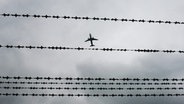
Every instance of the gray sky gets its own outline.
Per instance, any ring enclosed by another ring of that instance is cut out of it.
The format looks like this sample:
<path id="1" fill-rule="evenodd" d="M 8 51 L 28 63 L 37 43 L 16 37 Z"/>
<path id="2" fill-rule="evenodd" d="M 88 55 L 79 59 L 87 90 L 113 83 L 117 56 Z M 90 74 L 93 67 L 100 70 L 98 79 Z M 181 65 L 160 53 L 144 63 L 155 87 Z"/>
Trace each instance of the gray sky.
<path id="1" fill-rule="evenodd" d="M 9 44 L 18 45 L 37 45 L 50 46 L 89 47 L 89 43 L 84 42 L 88 37 L 89 33 L 100 40 L 95 43 L 96 47 L 103 48 L 103 47 L 140 49 L 164 49 L 183 50 L 184 38 L 183 34 L 184 32 L 183 25 L 165 24 L 134 23 L 128 22 L 93 21 L 79 20 L 48 19 L 40 18 L 39 19 L 29 18 L 0 17 L 0 44 L 5 45 Z M 45 50 L 11 49 L 2 48 L 0 51 L 0 71 L 2 76 L 47 76 L 78 77 L 137 77 L 141 78 L 148 77 L 152 78 L 156 77 L 161 78 L 181 78 L 184 74 L 183 68 L 184 64 L 183 54 L 176 53 L 172 54 L 158 53 L 146 53 L 124 52 L 111 52 L 89 51 L 74 51 L 70 50 L 60 51 Z M 0 0 L 0 7 L 1 13 L 39 14 L 58 15 L 101 17 L 110 17 L 134 19 L 158 20 L 183 21 L 184 2 L 181 0 L 128 0 L 77 0 Z M 147 103 L 154 104 L 166 104 L 180 103 L 184 101 L 182 97 L 172 97 L 154 98 L 150 97 L 146 98 L 87 98 L 83 97 L 79 98 L 47 98 L 47 99 L 39 97 L 0 97 L 1 104 L 18 104 L 22 103 L 33 104 L 37 103 L 52 104 L 58 104 L 62 103 L 67 104 L 74 104 L 78 103 L 85 104 L 122 104 L 122 102 L 128 104 L 135 104 L 135 102 L 139 104 Z M 94 93 L 90 92 L 78 91 L 82 93 Z M 140 93 L 152 93 L 144 91 Z M 5 90 L 0 90 L 0 92 L 5 92 Z M 181 94 L 184 91 L 180 91 Z"/>

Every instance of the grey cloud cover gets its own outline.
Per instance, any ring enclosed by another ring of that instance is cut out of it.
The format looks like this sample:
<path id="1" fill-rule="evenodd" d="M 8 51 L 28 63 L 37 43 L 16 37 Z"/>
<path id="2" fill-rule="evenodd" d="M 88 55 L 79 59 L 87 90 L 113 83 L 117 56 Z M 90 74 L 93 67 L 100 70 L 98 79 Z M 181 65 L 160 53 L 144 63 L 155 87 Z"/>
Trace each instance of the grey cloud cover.
<path id="1" fill-rule="evenodd" d="M 108 52 L 86 51 L 54 51 L 44 50 L 10 49 L 0 48 L 0 75 L 4 76 L 8 75 L 13 76 L 39 76 L 86 77 L 152 77 L 157 77 L 162 78 L 166 77 L 173 78 L 180 78 L 184 76 L 183 67 L 183 54 L 145 53 L 123 52 Z M 88 47 L 89 44 L 83 42 L 87 39 L 89 32 L 91 34 L 100 40 L 96 43 L 95 41 L 96 47 L 132 48 L 174 49 L 178 50 L 183 49 L 184 39 L 183 33 L 184 33 L 183 25 L 168 25 L 164 24 L 160 25 L 157 24 L 121 22 L 104 22 L 79 20 L 79 21 L 72 20 L 38 19 L 28 18 L 0 17 L 0 44 L 4 45 L 8 44 L 23 45 L 66 46 L 77 47 Z M 151 0 L 115 0 L 117 1 L 109 0 L 104 1 L 96 0 L 43 0 L 0 0 L 0 7 L 1 13 L 22 13 L 37 14 L 60 15 L 102 17 L 109 17 L 143 19 L 183 21 L 183 16 L 184 2 L 181 0 Z M 84 97 L 78 98 L 59 98 L 25 97 L 0 97 L 0 104 L 33 104 L 37 103 L 52 104 L 74 104 L 78 103 L 85 104 L 123 104 L 135 104 L 135 102 L 139 104 L 164 104 L 183 103 L 183 97 L 166 97 L 160 98 L 156 97 L 140 98 L 88 98 Z M 92 92 L 86 92 L 81 91 L 81 93 L 94 93 Z M 4 90 L 0 90 L 0 92 L 5 92 Z"/>

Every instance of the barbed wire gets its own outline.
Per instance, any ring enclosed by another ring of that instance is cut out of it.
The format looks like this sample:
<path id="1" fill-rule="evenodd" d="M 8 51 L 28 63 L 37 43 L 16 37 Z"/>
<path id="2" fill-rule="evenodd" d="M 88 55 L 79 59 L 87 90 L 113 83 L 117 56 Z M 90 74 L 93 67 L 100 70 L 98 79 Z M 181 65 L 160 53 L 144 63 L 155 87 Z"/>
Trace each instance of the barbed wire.
<path id="1" fill-rule="evenodd" d="M 32 87 L 34 86 L 30 87 L 22 87 L 18 86 L 14 87 L 4 86 L 5 87 L 0 87 L 0 89 L 4 89 L 8 90 L 13 89 L 20 90 L 24 89 L 27 90 L 25 89 L 34 90 L 184 90 L 184 88 L 182 87 L 129 87 L 125 88 L 121 87 L 107 87 L 109 88 L 105 87 L 34 87 L 36 86 Z"/>
<path id="2" fill-rule="evenodd" d="M 36 76 L 38 77 L 34 77 L 28 76 L 30 77 L 26 76 L 25 77 L 17 76 L 12 77 L 10 76 L 0 76 L 0 79 L 11 80 L 9 79 L 22 80 L 20 79 L 29 80 L 62 80 L 73 81 L 71 80 L 81 81 L 85 80 L 86 81 L 106 81 L 104 80 L 113 81 L 184 81 L 184 78 L 161 78 L 163 79 L 155 78 L 107 78 L 97 77 L 95 78 L 93 77 L 94 78 L 90 77 L 83 78 L 81 77 L 75 77 L 77 78 L 71 77 L 64 77 L 66 78 L 62 77 L 42 77 Z"/>
<path id="3" fill-rule="evenodd" d="M 116 82 L 118 83 L 110 82 L 106 83 L 108 82 L 101 82 L 103 83 L 99 82 L 94 82 L 96 83 L 92 82 L 32 82 L 28 81 L 30 82 L 26 82 L 20 81 L 22 82 L 13 81 L 15 82 L 5 81 L 0 81 L 0 84 L 22 84 L 35 85 L 33 84 L 38 85 L 151 85 L 149 86 L 154 85 L 184 85 L 184 83 L 180 83 L 182 82 L 178 83 L 174 82 L 175 83 L 167 83 L 169 82 L 165 83 L 149 83 L 151 82 L 147 83 L 132 83 L 134 82 L 128 83 L 122 83 Z"/>
<path id="4" fill-rule="evenodd" d="M 42 18 L 49 19 L 47 18 L 60 19 L 67 19 L 82 20 L 87 20 L 102 21 L 106 21 L 121 22 L 131 22 L 135 23 L 133 22 L 146 23 L 150 23 L 165 24 L 184 24 L 184 22 L 175 21 L 171 21 L 157 20 L 152 20 L 138 19 L 134 19 L 120 18 L 116 18 L 100 17 L 92 17 L 84 16 L 86 17 L 78 16 L 67 16 L 51 15 L 47 15 L 33 14 L 35 15 L 27 14 L 21 14 L 13 13 L 15 14 L 7 13 L 2 13 L 4 14 L 0 14 L 0 16 L 7 17 L 19 17 L 30 18 L 28 17 L 35 18 Z"/>
<path id="5" fill-rule="evenodd" d="M 91 51 L 113 51 L 126 52 L 130 52 L 130 51 L 134 52 L 138 52 L 153 53 L 184 53 L 184 50 L 178 50 L 180 51 L 174 50 L 164 50 L 148 49 L 125 49 L 127 48 L 122 49 L 106 48 L 87 48 L 79 47 L 73 48 L 75 47 L 70 47 L 54 46 L 33 46 L 29 45 L 31 46 L 16 45 L 4 45 L 6 46 L 0 45 L 0 48 L 9 48 L 24 49 L 39 49 L 41 50 L 45 49 L 54 50 L 75 50 L 82 51 L 86 50 Z"/>
<path id="6" fill-rule="evenodd" d="M 45 93 L 39 94 L 35 93 L 29 94 L 31 93 L 0 93 L 0 96 L 26 96 L 41 97 L 167 97 L 176 96 L 174 97 L 184 96 L 184 94 L 175 93 L 165 94 L 71 94 L 73 93 L 69 94 L 57 94 L 51 93 L 47 94 Z"/>

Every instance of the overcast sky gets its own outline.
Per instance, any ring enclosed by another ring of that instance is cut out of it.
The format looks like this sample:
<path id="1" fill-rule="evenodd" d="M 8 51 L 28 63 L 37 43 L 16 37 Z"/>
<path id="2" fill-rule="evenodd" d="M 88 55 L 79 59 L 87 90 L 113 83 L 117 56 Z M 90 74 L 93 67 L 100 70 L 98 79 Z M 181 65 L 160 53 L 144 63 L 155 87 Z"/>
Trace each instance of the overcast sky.
<path id="1" fill-rule="evenodd" d="M 112 48 L 149 49 L 161 49 L 184 50 L 183 46 L 184 44 L 184 25 L 164 24 L 134 23 L 130 22 L 115 22 L 105 21 L 68 20 L 60 19 L 28 18 L 0 17 L 0 44 L 5 45 L 10 44 L 15 45 L 58 46 L 81 47 L 89 47 L 91 44 L 83 42 L 88 38 L 89 33 L 100 41 L 94 41 L 95 47 L 101 48 L 105 47 Z M 182 78 L 184 74 L 183 68 L 184 66 L 184 55 L 177 53 L 168 54 L 164 53 L 147 53 L 125 52 L 112 52 L 90 51 L 80 51 L 68 50 L 62 51 L 54 50 L 37 50 L 21 49 L 23 50 L 0 48 L 0 76 L 35 76 L 66 77 L 106 77 L 104 78 L 115 77 L 120 78 L 125 77 L 142 78 L 146 77 L 153 78 Z M 180 21 L 184 21 L 184 16 L 183 12 L 184 8 L 184 0 L 99 0 L 0 0 L 0 13 L 40 14 L 55 15 L 83 16 L 96 17 L 109 17 L 135 19 Z M 0 104 L 36 104 L 40 103 L 49 104 L 74 104 L 78 103 L 85 104 L 135 104 L 135 103 L 140 104 L 171 104 L 184 102 L 183 97 L 165 97 L 161 98 L 157 97 L 139 98 L 88 98 L 84 97 L 78 98 L 62 98 L 20 97 L 0 97 Z M 94 93 L 90 91 L 80 93 Z M 139 93 L 152 93 L 144 91 Z M 6 90 L 0 90 L 0 92 L 6 92 Z M 111 92 L 114 93 L 122 93 L 120 92 Z M 63 93 L 61 91 L 55 93 Z M 183 91 L 178 92 L 183 94 Z M 169 93 L 170 91 L 165 92 Z"/>

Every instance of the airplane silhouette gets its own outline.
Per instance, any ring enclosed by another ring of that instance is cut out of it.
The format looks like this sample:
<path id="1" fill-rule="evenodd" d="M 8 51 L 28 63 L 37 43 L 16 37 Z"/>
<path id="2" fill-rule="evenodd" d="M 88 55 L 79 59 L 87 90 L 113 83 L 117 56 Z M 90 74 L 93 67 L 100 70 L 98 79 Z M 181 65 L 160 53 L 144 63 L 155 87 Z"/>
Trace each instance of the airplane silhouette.
<path id="1" fill-rule="evenodd" d="M 84 42 L 90 41 L 91 44 L 90 47 L 95 46 L 93 43 L 93 40 L 99 40 L 91 36 L 91 32 L 89 35 L 90 37 Z"/>

